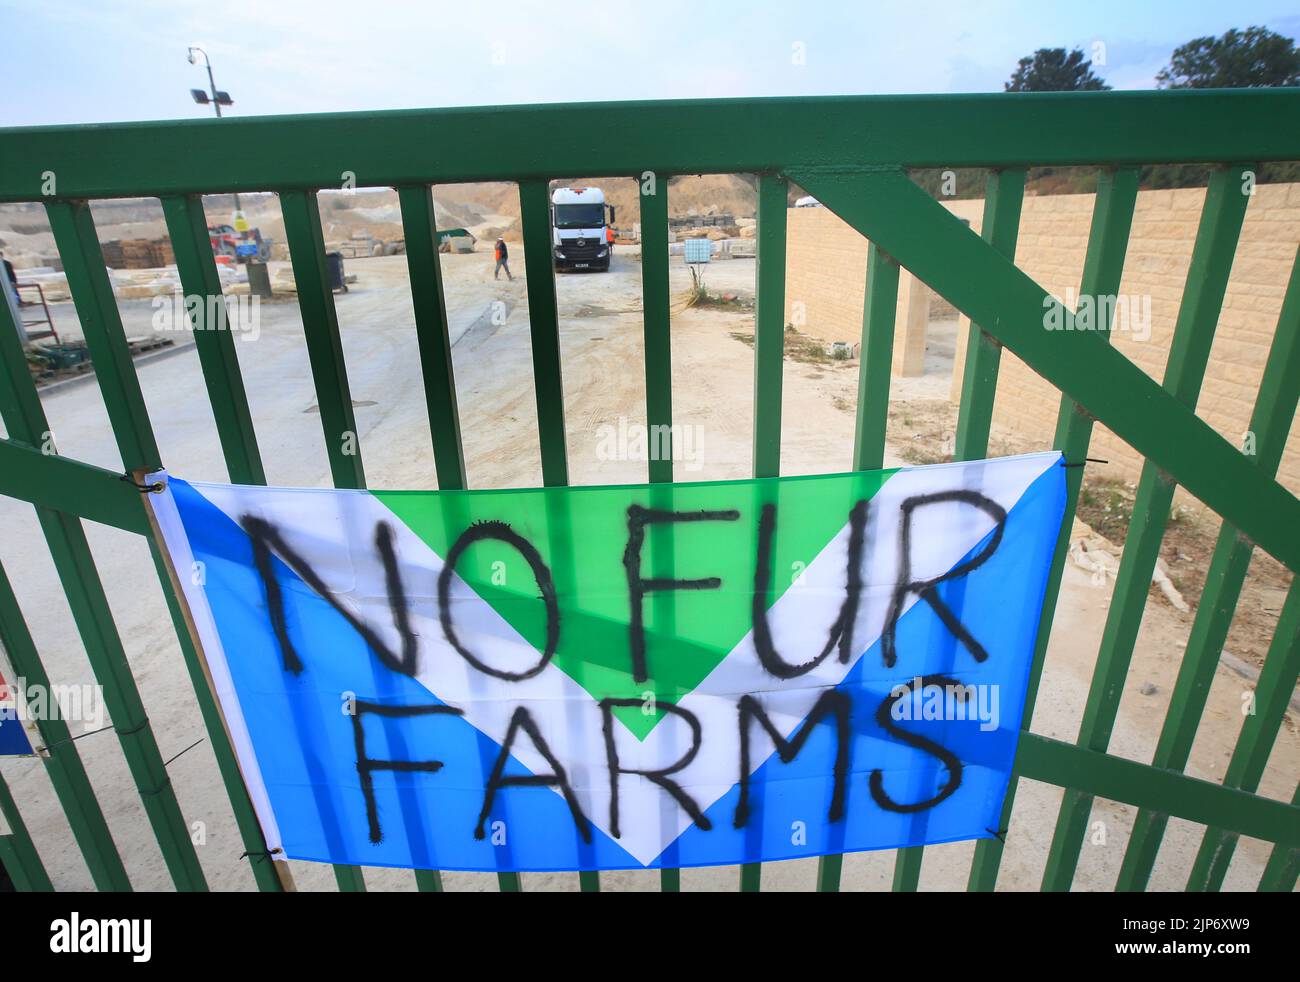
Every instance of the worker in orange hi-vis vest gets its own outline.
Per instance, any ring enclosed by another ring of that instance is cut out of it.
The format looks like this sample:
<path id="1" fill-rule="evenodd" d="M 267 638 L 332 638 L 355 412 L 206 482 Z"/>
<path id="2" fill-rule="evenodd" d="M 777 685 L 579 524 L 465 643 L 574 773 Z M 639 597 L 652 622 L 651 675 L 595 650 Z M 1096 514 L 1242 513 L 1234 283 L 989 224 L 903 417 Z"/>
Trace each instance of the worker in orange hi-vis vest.
<path id="1" fill-rule="evenodd" d="M 496 241 L 494 254 L 495 258 L 494 279 L 498 279 L 500 271 L 504 268 L 509 280 L 513 280 L 508 265 L 508 250 L 505 241 L 501 236 Z"/>

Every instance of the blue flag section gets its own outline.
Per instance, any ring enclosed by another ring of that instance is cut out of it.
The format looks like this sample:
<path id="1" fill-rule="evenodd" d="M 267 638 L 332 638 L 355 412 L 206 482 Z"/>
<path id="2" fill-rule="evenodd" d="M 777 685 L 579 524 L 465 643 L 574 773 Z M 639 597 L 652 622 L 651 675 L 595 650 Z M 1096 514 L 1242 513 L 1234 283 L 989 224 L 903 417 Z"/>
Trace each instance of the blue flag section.
<path id="1" fill-rule="evenodd" d="M 6 678 L 0 674 L 0 756 L 26 756 L 34 754 L 34 750 L 23 721 L 19 714 L 18 701 Z"/>
<path id="2" fill-rule="evenodd" d="M 647 868 L 746 863 L 971 839 L 994 834 L 1014 760 L 1045 587 L 1066 501 L 1062 459 L 1052 453 L 868 473 L 692 484 L 458 492 L 327 491 L 193 484 L 168 475 L 154 505 L 167 552 L 181 586 L 268 845 L 287 858 L 372 866 L 497 871 Z"/>

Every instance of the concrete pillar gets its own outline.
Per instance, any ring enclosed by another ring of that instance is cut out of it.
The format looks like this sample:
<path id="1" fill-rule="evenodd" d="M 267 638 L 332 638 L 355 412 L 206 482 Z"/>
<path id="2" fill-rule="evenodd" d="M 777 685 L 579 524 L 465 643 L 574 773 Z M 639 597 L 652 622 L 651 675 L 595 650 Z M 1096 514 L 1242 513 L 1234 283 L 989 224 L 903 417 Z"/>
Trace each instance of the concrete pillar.
<path id="1" fill-rule="evenodd" d="M 900 308 L 897 313 L 896 330 L 893 358 L 893 374 L 902 377 L 917 377 L 924 374 L 924 363 L 929 315 L 930 289 L 908 271 L 902 270 L 899 294 Z"/>
<path id="2" fill-rule="evenodd" d="M 959 403 L 962 389 L 966 354 L 971 326 L 970 318 L 960 313 L 958 323 L 953 363 L 953 371 L 950 389 L 950 400 L 954 403 Z"/>

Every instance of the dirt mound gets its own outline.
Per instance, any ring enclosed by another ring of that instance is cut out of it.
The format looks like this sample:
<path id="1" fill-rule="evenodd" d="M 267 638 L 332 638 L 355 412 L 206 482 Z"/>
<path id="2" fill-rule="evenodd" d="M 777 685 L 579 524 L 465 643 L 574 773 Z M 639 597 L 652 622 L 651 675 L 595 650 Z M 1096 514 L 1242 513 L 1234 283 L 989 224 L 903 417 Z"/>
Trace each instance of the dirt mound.
<path id="1" fill-rule="evenodd" d="M 669 217 L 675 218 L 720 214 L 751 218 L 756 212 L 756 196 L 753 186 L 740 175 L 721 174 L 672 177 L 669 183 Z M 616 210 L 616 225 L 627 228 L 639 220 L 639 183 L 631 178 L 580 177 L 553 182 L 553 187 L 570 186 L 594 186 L 603 189 L 607 200 Z M 499 213 L 517 218 L 519 214 L 518 196 L 512 184 L 494 185 L 459 185 L 458 190 L 469 200 L 479 200 L 497 209 Z M 481 193 L 486 196 L 480 199 L 473 196 Z M 482 193 L 478 189 L 492 189 Z"/>

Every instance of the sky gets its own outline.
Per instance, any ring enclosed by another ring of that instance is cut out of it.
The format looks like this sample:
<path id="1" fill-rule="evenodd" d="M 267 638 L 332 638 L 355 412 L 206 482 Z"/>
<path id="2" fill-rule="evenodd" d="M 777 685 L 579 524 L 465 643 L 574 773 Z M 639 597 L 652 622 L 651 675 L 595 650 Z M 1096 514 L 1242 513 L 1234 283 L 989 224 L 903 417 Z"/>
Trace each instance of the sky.
<path id="1" fill-rule="evenodd" d="M 176 0 L 0 0 L 0 126 L 185 118 L 212 112 L 194 103 L 188 91 L 208 84 L 203 67 L 186 62 L 187 47 L 199 43 L 211 57 L 218 87 L 232 94 L 231 116 L 518 103 L 804 95 L 999 91 L 1020 58 L 1041 47 L 1080 47 L 1094 60 L 1094 70 L 1116 89 L 1148 89 L 1176 46 L 1193 38 L 1258 24 L 1300 38 L 1300 7 L 1295 0 L 1119 0 L 967 0 L 960 2 L 849 0 L 607 0 L 597 3 L 502 0 L 399 2 L 395 0 L 238 0 L 231 2 Z"/>

